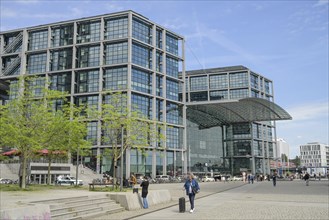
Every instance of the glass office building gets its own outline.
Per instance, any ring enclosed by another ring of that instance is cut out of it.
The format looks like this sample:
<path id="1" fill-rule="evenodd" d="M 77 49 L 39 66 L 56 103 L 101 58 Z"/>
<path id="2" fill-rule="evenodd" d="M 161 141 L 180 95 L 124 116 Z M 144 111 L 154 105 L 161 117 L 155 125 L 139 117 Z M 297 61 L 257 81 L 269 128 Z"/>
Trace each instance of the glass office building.
<path id="1" fill-rule="evenodd" d="M 143 153 L 129 148 L 124 153 L 124 177 L 133 172 L 151 176 L 164 174 L 173 176 L 183 174 L 189 170 L 197 173 L 214 172 L 237 174 L 243 171 L 250 171 L 254 173 L 269 173 L 269 160 L 275 157 L 275 124 L 271 121 L 291 119 L 290 115 L 273 102 L 273 86 L 270 80 L 242 66 L 190 71 L 185 74 L 184 38 L 169 30 L 132 11 L 124 11 L 115 13 L 7 31 L 0 33 L 0 98 L 1 104 L 12 98 L 4 91 L 17 82 L 17 77 L 21 75 L 39 76 L 34 84 L 55 90 L 68 92 L 67 100 L 79 106 L 86 106 L 100 110 L 103 103 L 107 103 L 109 99 L 108 92 L 119 91 L 127 95 L 127 106 L 136 106 L 152 123 L 159 122 L 163 124 L 162 132 L 166 139 L 161 147 L 153 142 Z M 96 119 L 88 121 L 88 133 L 86 138 L 92 142 L 91 156 L 85 157 L 83 163 L 99 173 L 111 170 L 112 160 L 104 155 L 105 149 L 111 147 L 102 140 L 101 120 Z M 53 107 L 59 109 L 63 103 L 59 102 Z M 35 89 L 34 94 L 42 93 L 42 89 Z"/>
<path id="2" fill-rule="evenodd" d="M 292 119 L 290 115 L 274 103 L 273 89 L 273 85 L 272 81 L 259 74 L 243 66 L 233 66 L 229 67 L 189 71 L 186 72 L 186 90 L 187 124 L 188 165 L 188 170 L 201 174 L 210 173 L 215 173 L 238 175 L 244 172 L 251 172 L 254 174 L 270 174 L 270 160 L 276 159 L 277 155 L 275 155 L 276 144 L 274 140 L 276 139 L 274 120 Z"/>
<path id="3" fill-rule="evenodd" d="M 147 147 L 146 153 L 142 154 L 136 150 L 126 150 L 124 160 L 125 164 L 124 173 L 126 177 L 132 172 L 154 176 L 160 174 L 176 174 L 186 173 L 186 164 L 184 167 L 183 153 L 186 149 L 185 108 L 184 98 L 179 95 L 179 87 L 184 86 L 185 78 L 179 78 L 179 72 L 184 72 L 184 38 L 151 21 L 143 16 L 132 11 L 115 13 L 19 29 L 0 33 L 0 50 L 1 54 L 0 63 L 1 67 L 0 78 L 1 82 L 16 83 L 18 75 L 28 75 L 39 76 L 35 84 L 49 86 L 50 89 L 69 92 L 68 100 L 78 106 L 86 105 L 97 109 L 101 109 L 101 104 L 108 101 L 108 91 L 120 91 L 127 95 L 127 106 L 136 106 L 149 120 L 161 122 L 164 126 L 162 132 L 166 138 L 160 151 L 155 145 Z M 112 161 L 102 156 L 104 149 L 110 147 L 102 142 L 101 120 L 93 120 L 88 123 L 88 134 L 86 138 L 93 142 L 92 156 L 84 158 L 84 163 L 99 173 L 110 170 Z M 2 104 L 9 98 L 7 94 L 1 94 Z M 56 107 L 60 108 L 61 103 L 57 103 Z"/>

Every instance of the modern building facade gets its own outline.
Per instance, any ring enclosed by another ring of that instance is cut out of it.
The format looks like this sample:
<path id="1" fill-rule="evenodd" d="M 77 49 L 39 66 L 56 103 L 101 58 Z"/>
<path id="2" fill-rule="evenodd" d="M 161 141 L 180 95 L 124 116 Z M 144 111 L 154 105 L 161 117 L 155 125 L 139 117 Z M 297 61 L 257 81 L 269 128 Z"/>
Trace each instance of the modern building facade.
<path id="1" fill-rule="evenodd" d="M 327 175 L 327 174 L 329 170 L 329 145 L 316 142 L 312 142 L 314 143 L 310 143 L 303 145 L 300 146 L 300 156 L 301 166 L 306 168 L 309 173 L 318 175 L 320 172 L 322 176 L 323 175 Z"/>
<path id="2" fill-rule="evenodd" d="M 169 30 L 132 11 L 115 13 L 19 29 L 0 33 L 0 83 L 4 82 L 3 88 L 8 88 L 17 82 L 17 77 L 24 75 L 38 76 L 36 84 L 55 90 L 68 92 L 67 100 L 79 106 L 87 106 L 100 110 L 103 104 L 109 100 L 109 92 L 118 91 L 127 95 L 127 106 L 137 107 L 151 123 L 160 123 L 164 126 L 161 132 L 166 139 L 161 147 L 152 142 L 143 153 L 129 148 L 124 153 L 124 164 L 123 171 L 125 178 L 131 173 L 140 173 L 154 177 L 161 174 L 174 176 L 192 171 L 197 173 L 218 172 L 235 175 L 245 171 L 264 174 L 270 172 L 269 160 L 275 158 L 276 144 L 275 125 L 273 121 L 291 119 L 289 114 L 273 102 L 273 82 L 243 66 L 237 66 L 185 72 L 184 38 Z M 88 122 L 88 134 L 86 138 L 93 143 L 91 156 L 83 158 L 84 164 L 99 173 L 111 170 L 112 161 L 104 155 L 105 149 L 111 147 L 104 142 L 102 137 L 101 120 L 96 119 Z M 12 98 L 5 93 L 1 97 L 3 103 Z M 33 92 L 38 95 L 43 90 L 39 89 Z M 58 102 L 54 108 L 60 108 L 62 103 Z"/>
<path id="3" fill-rule="evenodd" d="M 190 147 L 189 156 L 189 169 L 195 172 L 213 172 L 228 173 L 234 175 L 238 175 L 242 172 L 246 172 L 270 174 L 270 160 L 276 159 L 276 137 L 275 124 L 271 119 L 278 120 L 291 118 L 287 113 L 273 103 L 274 99 L 273 86 L 272 81 L 259 74 L 243 66 L 231 66 L 233 67 L 218 68 L 189 71 L 186 72 L 186 85 L 187 125 L 187 143 Z"/>
<path id="4" fill-rule="evenodd" d="M 186 136 L 185 123 L 185 103 L 178 93 L 180 85 L 184 85 L 185 78 L 180 79 L 178 75 L 185 72 L 184 59 L 184 38 L 169 30 L 132 11 L 122 12 L 67 21 L 2 32 L 0 36 L 1 68 L 0 77 L 1 81 L 15 83 L 19 75 L 29 75 L 38 76 L 36 84 L 44 86 L 50 83 L 49 88 L 54 90 L 65 91 L 69 93 L 68 100 L 78 106 L 86 105 L 98 109 L 109 99 L 108 91 L 119 91 L 127 95 L 127 106 L 135 106 L 151 121 L 157 121 L 163 124 L 163 133 L 166 138 L 163 145 L 164 150 L 157 150 L 157 146 L 149 146 L 146 155 L 129 149 L 125 152 L 125 163 L 124 174 L 128 176 L 131 172 L 142 173 L 152 176 L 159 174 L 176 173 L 183 173 L 182 154 L 186 147 L 184 136 Z M 109 170 L 111 166 L 111 160 L 102 157 L 104 149 L 108 147 L 102 140 L 101 120 L 94 120 L 88 123 L 88 134 L 87 139 L 93 141 L 92 156 L 85 159 L 85 164 L 94 169 L 99 173 Z M 41 93 L 40 89 L 34 93 Z"/>
<path id="5" fill-rule="evenodd" d="M 278 163 L 281 166 L 277 166 L 279 167 L 279 174 L 283 174 L 286 170 L 289 170 L 290 166 L 289 158 L 290 156 L 289 144 L 282 138 L 277 138 L 276 142 L 277 144 L 276 152 L 276 156 Z"/>

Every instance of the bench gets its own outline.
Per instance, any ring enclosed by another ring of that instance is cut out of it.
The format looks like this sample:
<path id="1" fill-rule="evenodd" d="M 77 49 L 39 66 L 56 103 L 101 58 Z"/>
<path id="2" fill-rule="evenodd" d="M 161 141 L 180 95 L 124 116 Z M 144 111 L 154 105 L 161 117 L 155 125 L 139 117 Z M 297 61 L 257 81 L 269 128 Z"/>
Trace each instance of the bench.
<path id="1" fill-rule="evenodd" d="M 97 186 L 111 186 L 114 184 L 110 183 L 89 183 L 89 191 L 91 191 L 91 187 L 94 191 L 94 187 Z"/>

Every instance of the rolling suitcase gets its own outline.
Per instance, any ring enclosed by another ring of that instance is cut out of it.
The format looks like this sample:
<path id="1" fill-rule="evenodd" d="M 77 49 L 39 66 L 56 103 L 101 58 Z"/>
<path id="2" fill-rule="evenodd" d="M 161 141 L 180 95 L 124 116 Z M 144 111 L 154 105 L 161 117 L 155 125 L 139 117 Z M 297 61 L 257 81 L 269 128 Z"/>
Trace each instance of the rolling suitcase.
<path id="1" fill-rule="evenodd" d="M 179 211 L 180 213 L 184 213 L 186 210 L 185 201 L 185 197 L 181 197 L 180 199 L 179 197 Z"/>

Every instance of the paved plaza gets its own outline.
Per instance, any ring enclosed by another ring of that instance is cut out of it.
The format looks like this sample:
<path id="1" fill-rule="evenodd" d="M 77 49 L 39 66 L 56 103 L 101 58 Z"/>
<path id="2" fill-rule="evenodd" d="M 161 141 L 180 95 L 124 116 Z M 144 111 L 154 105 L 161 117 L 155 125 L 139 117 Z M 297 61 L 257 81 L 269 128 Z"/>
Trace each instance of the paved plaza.
<path id="1" fill-rule="evenodd" d="M 310 181 L 310 186 L 306 186 L 304 181 L 300 180 L 292 181 L 278 181 L 276 187 L 273 187 L 272 182 L 256 182 L 253 184 L 245 184 L 242 182 L 222 182 L 200 183 L 201 191 L 196 197 L 195 206 L 195 213 L 189 214 L 189 203 L 186 195 L 186 213 L 178 213 L 178 198 L 185 194 L 182 189 L 183 183 L 167 184 L 150 184 L 150 190 L 168 189 L 172 196 L 172 202 L 158 205 L 145 209 L 130 211 L 125 211 L 105 216 L 99 216 L 93 220 L 120 219 L 214 219 L 278 219 L 282 220 L 287 219 L 329 219 L 329 189 L 328 180 L 316 181 Z M 103 194 L 107 192 L 90 192 L 86 190 L 80 190 L 69 189 L 65 190 L 50 190 L 39 192 L 1 192 L 1 209 L 17 207 L 24 205 L 31 201 L 78 196 Z"/>
<path id="2" fill-rule="evenodd" d="M 189 214 L 189 203 L 187 203 L 187 213 L 178 213 L 178 205 L 131 219 L 220 219 L 308 219 L 329 219 L 329 212 L 328 181 L 314 181 L 310 182 L 310 186 L 305 186 L 305 182 L 300 180 L 286 181 L 278 182 L 276 187 L 273 187 L 272 182 L 256 182 L 253 184 L 248 184 L 223 192 L 200 198 L 195 201 L 195 213 Z M 202 192 L 196 196 L 202 196 Z"/>

